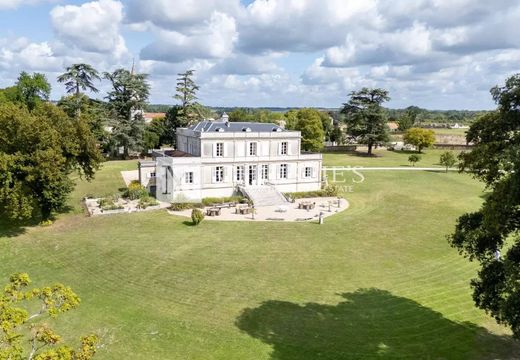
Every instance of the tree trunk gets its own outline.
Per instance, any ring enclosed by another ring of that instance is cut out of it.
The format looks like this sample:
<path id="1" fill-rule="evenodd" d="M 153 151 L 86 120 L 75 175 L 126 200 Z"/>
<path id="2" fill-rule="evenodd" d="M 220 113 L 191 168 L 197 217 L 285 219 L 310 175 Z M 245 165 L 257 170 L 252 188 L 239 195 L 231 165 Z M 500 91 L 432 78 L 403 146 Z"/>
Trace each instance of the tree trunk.
<path id="1" fill-rule="evenodd" d="M 41 206 L 41 210 L 40 208 L 42 219 L 42 221 L 46 221 L 50 219 L 52 211 L 51 206 L 46 204 L 42 205 Z"/>
<path id="2" fill-rule="evenodd" d="M 371 156 L 372 154 L 372 150 L 373 144 L 374 143 L 370 142 L 366 145 L 368 145 L 368 155 Z"/>

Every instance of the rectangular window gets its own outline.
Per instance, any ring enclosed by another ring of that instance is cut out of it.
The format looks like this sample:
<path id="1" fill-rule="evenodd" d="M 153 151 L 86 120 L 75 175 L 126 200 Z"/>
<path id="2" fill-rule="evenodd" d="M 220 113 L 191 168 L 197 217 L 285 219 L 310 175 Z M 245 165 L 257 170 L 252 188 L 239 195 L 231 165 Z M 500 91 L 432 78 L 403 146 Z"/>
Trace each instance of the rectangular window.
<path id="1" fill-rule="evenodd" d="M 193 180 L 194 180 L 193 176 L 193 172 L 186 172 L 185 175 L 185 182 L 188 184 L 193 184 Z"/>
<path id="2" fill-rule="evenodd" d="M 282 142 L 281 145 L 280 150 L 280 154 L 283 155 L 287 155 L 288 151 L 288 142 Z"/>
<path id="3" fill-rule="evenodd" d="M 155 178 L 156 176 L 156 172 L 151 172 L 150 175 L 151 178 Z"/>
<path id="4" fill-rule="evenodd" d="M 239 181 L 243 181 L 244 177 L 244 167 L 242 166 L 237 166 L 236 169 L 236 180 Z"/>
<path id="5" fill-rule="evenodd" d="M 222 166 L 217 166 L 215 169 L 215 182 L 223 182 L 224 172 L 224 167 Z"/>
<path id="6" fill-rule="evenodd" d="M 280 174 L 279 174 L 281 179 L 287 179 L 288 177 L 288 165 L 286 164 L 281 164 L 280 167 Z"/>
<path id="7" fill-rule="evenodd" d="M 312 176 L 312 167 L 305 167 L 305 177 L 308 178 Z"/>
<path id="8" fill-rule="evenodd" d="M 217 143 L 216 146 L 216 150 L 215 155 L 218 157 L 223 157 L 224 155 L 224 143 Z"/>
<path id="9" fill-rule="evenodd" d="M 262 165 L 261 173 L 261 177 L 263 180 L 267 180 L 268 178 L 269 169 L 269 165 Z"/>
<path id="10" fill-rule="evenodd" d="M 257 144 L 256 142 L 253 142 L 249 143 L 249 155 L 252 156 L 256 156 L 257 154 Z"/>

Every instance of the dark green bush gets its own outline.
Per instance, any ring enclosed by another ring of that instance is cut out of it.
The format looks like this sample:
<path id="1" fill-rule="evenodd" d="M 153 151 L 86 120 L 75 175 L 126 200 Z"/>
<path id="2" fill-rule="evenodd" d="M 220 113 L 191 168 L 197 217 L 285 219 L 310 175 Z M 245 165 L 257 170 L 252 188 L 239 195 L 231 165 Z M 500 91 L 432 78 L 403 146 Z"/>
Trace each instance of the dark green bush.
<path id="1" fill-rule="evenodd" d="M 192 221 L 194 225 L 198 225 L 199 223 L 203 221 L 204 217 L 204 213 L 199 209 L 193 209 L 191 215 Z"/>

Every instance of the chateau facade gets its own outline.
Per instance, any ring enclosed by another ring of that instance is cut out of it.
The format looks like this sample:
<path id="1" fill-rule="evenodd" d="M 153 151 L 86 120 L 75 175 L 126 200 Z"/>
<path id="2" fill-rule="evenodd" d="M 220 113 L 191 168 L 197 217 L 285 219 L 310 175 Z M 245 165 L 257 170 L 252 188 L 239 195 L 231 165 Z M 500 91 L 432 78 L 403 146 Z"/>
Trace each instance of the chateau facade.
<path id="1" fill-rule="evenodd" d="M 221 119 L 214 121 L 206 120 L 190 127 L 177 130 L 177 148 L 173 150 L 165 150 L 155 151 L 153 165 L 149 163 L 148 167 L 140 166 L 140 179 L 142 184 L 145 178 L 155 177 L 155 193 L 158 200 L 168 202 L 200 201 L 202 198 L 230 196 L 238 192 L 241 187 L 271 187 L 280 192 L 294 192 L 318 190 L 321 186 L 322 154 L 300 153 L 301 135 L 299 131 L 288 131 L 274 124 L 261 123 L 229 122 L 225 113 Z"/>

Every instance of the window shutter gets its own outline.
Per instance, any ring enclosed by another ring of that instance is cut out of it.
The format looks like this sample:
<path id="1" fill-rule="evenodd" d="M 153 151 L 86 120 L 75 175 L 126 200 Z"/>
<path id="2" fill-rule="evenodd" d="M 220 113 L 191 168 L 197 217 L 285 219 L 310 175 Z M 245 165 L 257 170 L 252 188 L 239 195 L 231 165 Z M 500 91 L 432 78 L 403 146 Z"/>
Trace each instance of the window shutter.
<path id="1" fill-rule="evenodd" d="M 229 181 L 228 177 L 229 177 L 228 171 L 229 172 L 228 166 L 224 166 L 223 169 L 223 182 L 227 182 Z"/>
<path id="2" fill-rule="evenodd" d="M 216 168 L 213 168 L 212 171 L 212 183 L 215 183 L 216 181 Z"/>
<path id="3" fill-rule="evenodd" d="M 278 144 L 278 155 L 281 155 L 281 148 L 282 144 L 280 141 Z"/>

